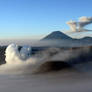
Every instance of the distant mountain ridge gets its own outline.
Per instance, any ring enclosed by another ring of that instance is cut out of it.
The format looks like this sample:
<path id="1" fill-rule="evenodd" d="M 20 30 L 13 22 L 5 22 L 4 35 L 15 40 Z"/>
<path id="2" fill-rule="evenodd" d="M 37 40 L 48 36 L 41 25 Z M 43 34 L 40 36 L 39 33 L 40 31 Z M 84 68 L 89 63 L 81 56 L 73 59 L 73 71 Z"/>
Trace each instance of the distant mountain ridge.
<path id="1" fill-rule="evenodd" d="M 42 42 L 47 41 L 47 43 L 48 41 L 47 46 L 48 44 L 49 43 L 50 46 L 58 46 L 58 45 L 62 46 L 60 45 L 65 46 L 70 46 L 70 45 L 74 46 L 78 46 L 79 44 L 79 46 L 90 45 L 91 44 L 92 46 L 92 37 L 86 36 L 82 38 L 78 39 L 76 37 L 76 39 L 68 36 L 68 35 L 65 34 L 59 31 L 55 31 L 51 33 L 39 41 L 44 41 Z M 55 42 L 55 40 L 56 40 L 56 41 Z M 50 41 L 51 42 L 49 42 L 49 41 Z M 52 45 L 52 43 L 53 43 L 53 44 Z"/>
<path id="2" fill-rule="evenodd" d="M 43 40 L 59 40 L 66 39 L 70 39 L 68 40 L 72 39 L 72 38 L 65 34 L 59 31 L 55 31 L 53 32 L 42 39 Z"/>

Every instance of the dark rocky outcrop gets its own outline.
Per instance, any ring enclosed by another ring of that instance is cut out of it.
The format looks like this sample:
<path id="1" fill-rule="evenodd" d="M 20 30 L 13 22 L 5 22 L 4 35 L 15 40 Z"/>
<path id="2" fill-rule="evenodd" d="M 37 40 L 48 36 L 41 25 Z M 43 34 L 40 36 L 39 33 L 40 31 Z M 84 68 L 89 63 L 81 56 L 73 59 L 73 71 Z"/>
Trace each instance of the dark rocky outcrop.
<path id="1" fill-rule="evenodd" d="M 5 54 L 6 46 L 0 46 L 0 64 L 5 64 L 6 63 L 5 58 Z"/>

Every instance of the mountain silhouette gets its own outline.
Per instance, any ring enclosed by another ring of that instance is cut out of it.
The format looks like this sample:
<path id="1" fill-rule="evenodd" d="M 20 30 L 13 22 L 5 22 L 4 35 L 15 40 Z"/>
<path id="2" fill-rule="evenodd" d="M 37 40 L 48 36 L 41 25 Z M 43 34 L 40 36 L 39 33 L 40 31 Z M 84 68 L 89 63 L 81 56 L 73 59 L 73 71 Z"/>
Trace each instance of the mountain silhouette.
<path id="1" fill-rule="evenodd" d="M 60 40 L 64 39 L 65 41 L 65 39 L 69 40 L 72 39 L 72 38 L 65 34 L 59 31 L 55 31 L 53 32 L 42 39 L 43 40 Z"/>

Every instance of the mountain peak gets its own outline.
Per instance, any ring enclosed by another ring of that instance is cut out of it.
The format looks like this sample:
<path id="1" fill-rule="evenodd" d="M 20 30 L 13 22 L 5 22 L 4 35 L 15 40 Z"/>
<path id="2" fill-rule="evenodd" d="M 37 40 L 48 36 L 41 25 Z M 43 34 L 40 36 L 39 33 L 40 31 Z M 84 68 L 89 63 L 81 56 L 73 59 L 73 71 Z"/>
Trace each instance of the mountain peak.
<path id="1" fill-rule="evenodd" d="M 58 31 L 55 31 L 53 32 L 42 39 L 43 40 L 54 40 L 52 39 L 56 40 L 69 39 L 73 39 L 62 32 Z"/>
<path id="2" fill-rule="evenodd" d="M 55 32 L 51 32 L 54 33 L 62 33 L 59 31 L 53 31 Z"/>

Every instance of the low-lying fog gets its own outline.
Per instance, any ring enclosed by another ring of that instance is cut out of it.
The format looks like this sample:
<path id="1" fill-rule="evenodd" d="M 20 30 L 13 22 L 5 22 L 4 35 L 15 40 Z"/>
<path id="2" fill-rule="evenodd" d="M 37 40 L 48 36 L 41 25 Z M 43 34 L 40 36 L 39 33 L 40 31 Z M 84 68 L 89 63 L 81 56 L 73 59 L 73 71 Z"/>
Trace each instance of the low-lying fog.
<path id="1" fill-rule="evenodd" d="M 34 47 L 38 47 L 43 46 L 47 47 L 45 46 L 58 47 L 77 47 L 84 46 L 88 46 L 92 45 L 92 44 L 91 40 L 87 39 L 89 40 L 85 39 L 87 40 L 76 40 L 78 39 L 73 40 L 75 39 L 71 40 L 64 39 L 60 40 L 37 40 L 23 39 L 25 40 L 21 39 L 23 40 L 0 40 L 0 46 L 6 46 L 13 43 L 21 46 L 26 45 L 27 45 Z"/>

